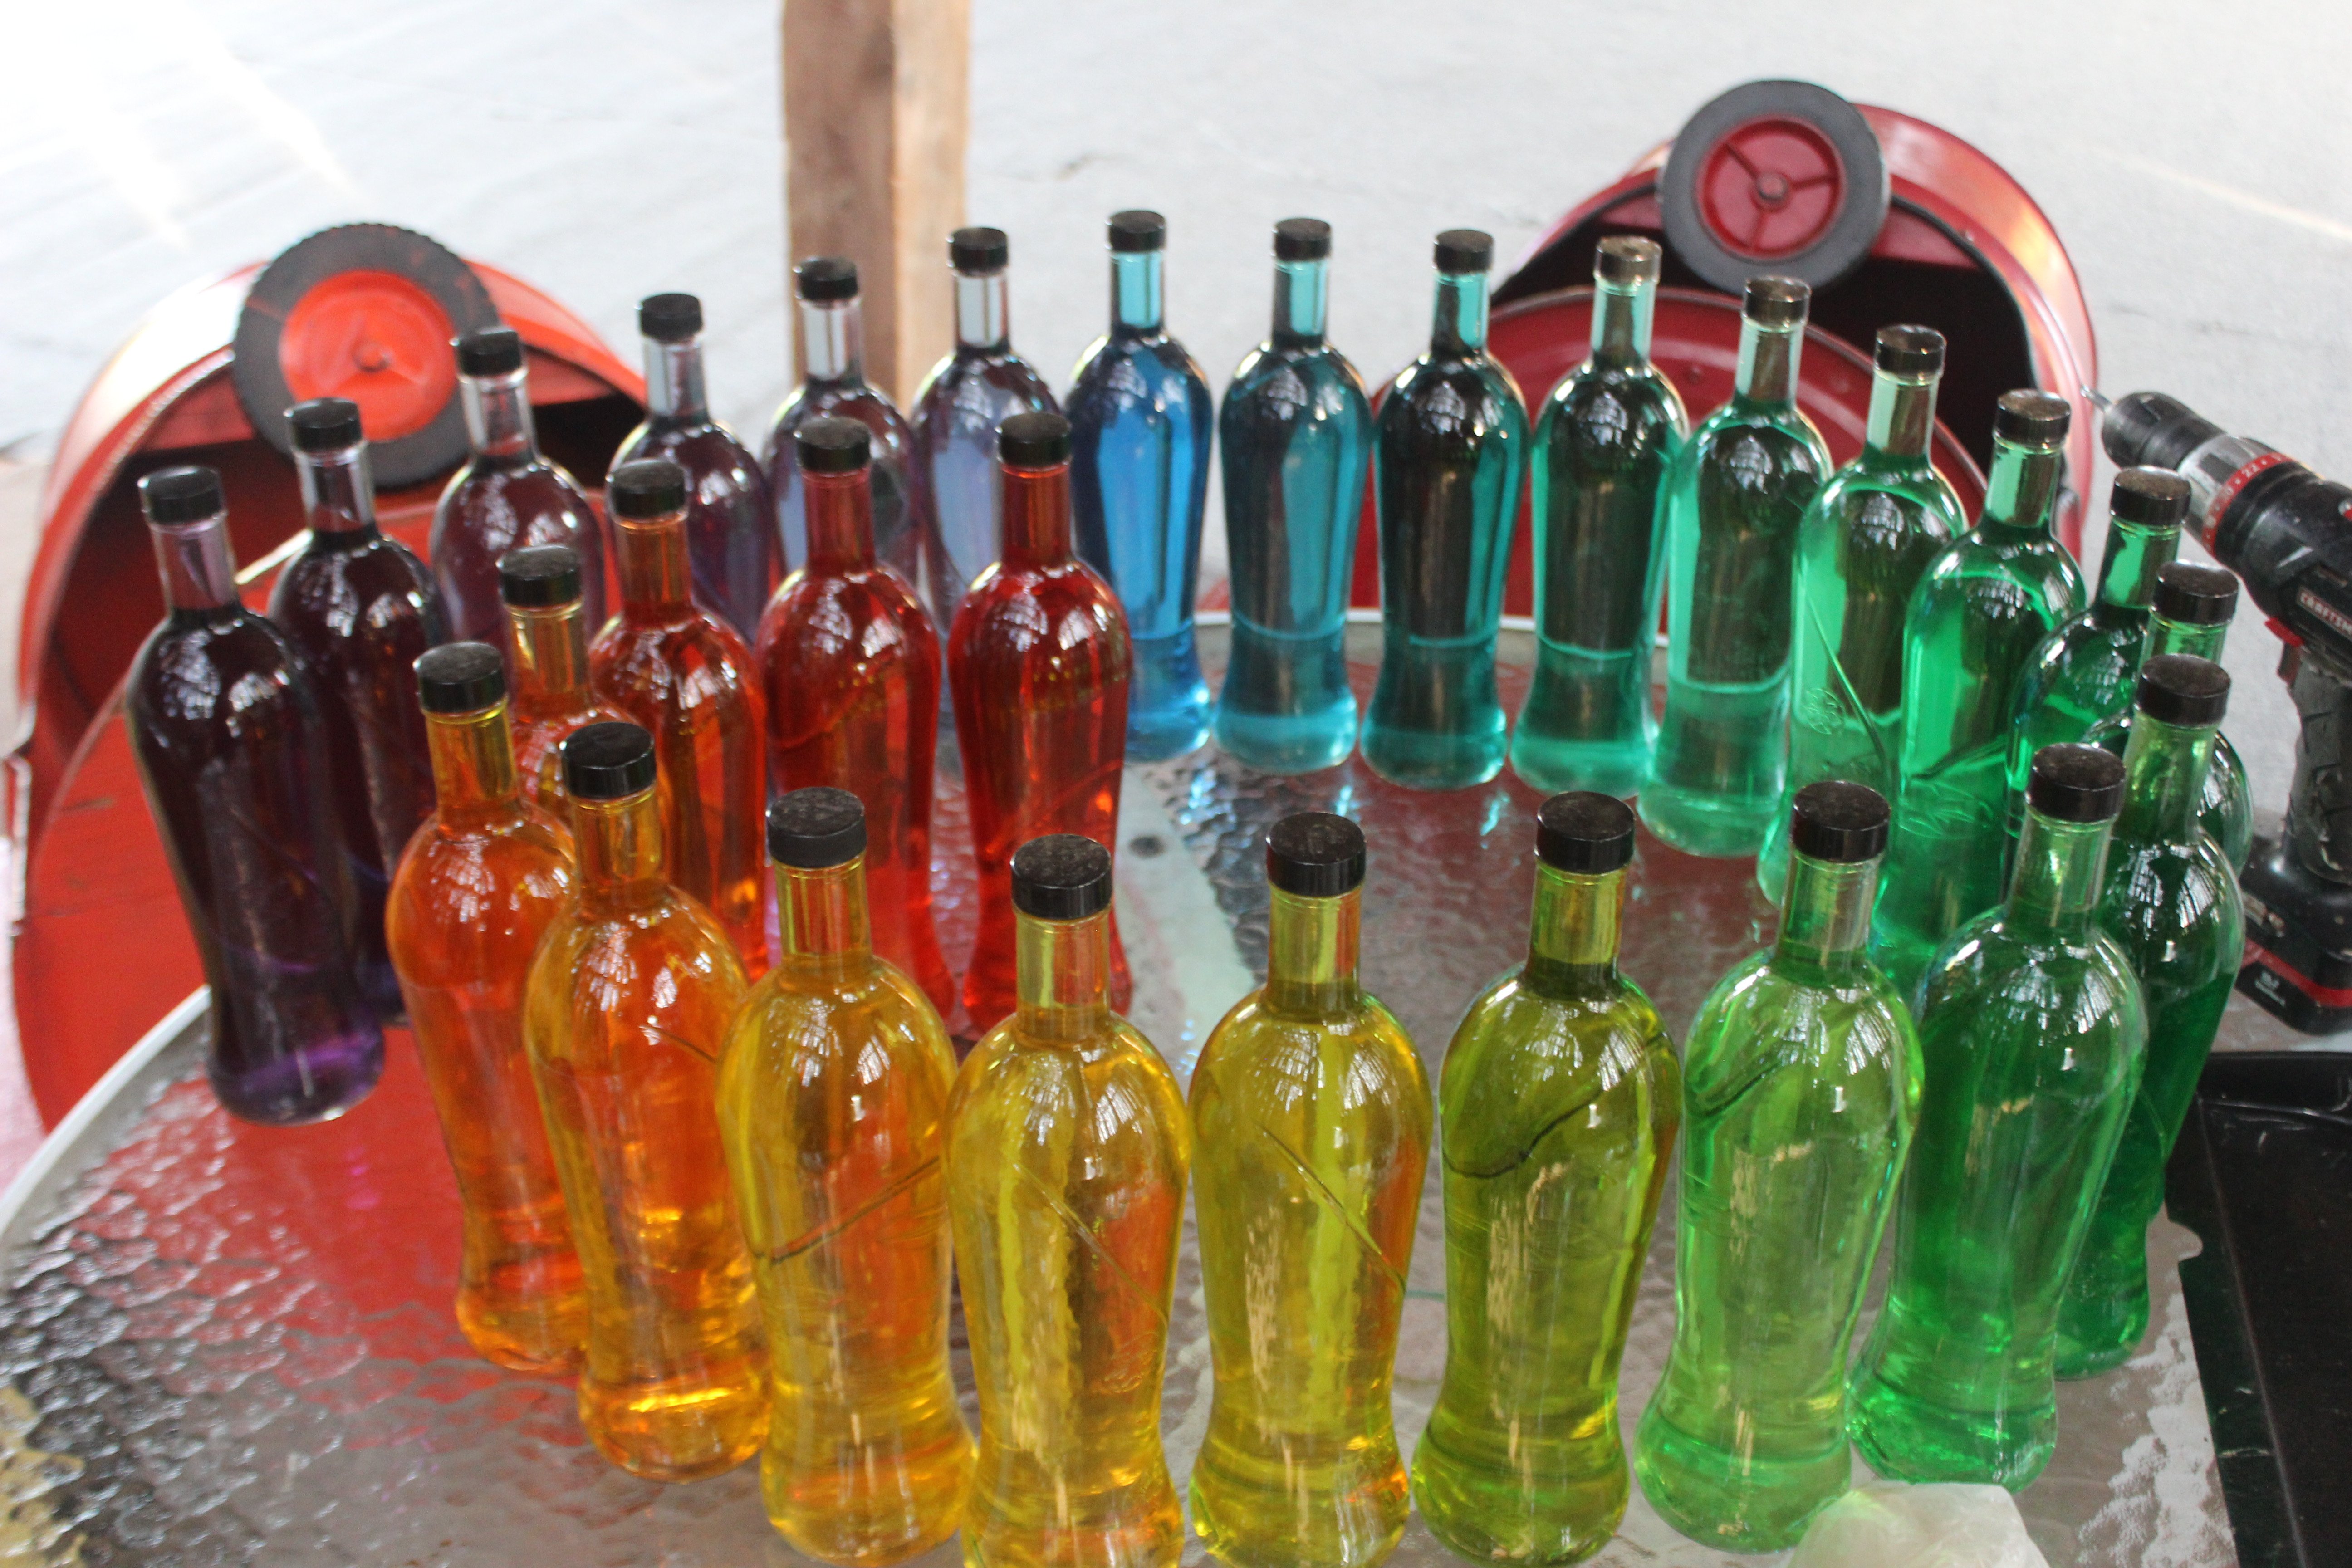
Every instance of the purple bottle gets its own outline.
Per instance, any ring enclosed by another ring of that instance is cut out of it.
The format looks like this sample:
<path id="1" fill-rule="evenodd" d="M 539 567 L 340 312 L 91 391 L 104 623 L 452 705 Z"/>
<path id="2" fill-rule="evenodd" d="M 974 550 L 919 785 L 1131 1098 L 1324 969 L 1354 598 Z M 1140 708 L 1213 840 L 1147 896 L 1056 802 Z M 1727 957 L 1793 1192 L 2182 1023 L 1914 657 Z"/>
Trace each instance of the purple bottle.
<path id="1" fill-rule="evenodd" d="M 581 555 L 584 615 L 591 629 L 604 623 L 605 583 L 604 533 L 596 512 L 572 476 L 539 454 L 528 395 L 522 341 L 512 329 L 496 328 L 464 334 L 455 341 L 462 401 L 474 457 L 454 476 L 437 504 L 428 551 L 453 638 L 501 644 L 506 627 L 496 563 L 505 552 L 524 546 L 560 542 Z"/>
<path id="2" fill-rule="evenodd" d="M 351 866 L 359 906 L 358 968 L 363 994 L 382 1020 L 397 1020 L 404 1010 L 385 946 L 384 910 L 390 876 L 414 832 L 433 808 L 435 795 L 425 720 L 415 697 L 414 662 L 428 648 L 447 640 L 446 620 L 433 580 L 411 551 L 380 533 L 359 408 L 346 399 L 322 398 L 299 404 L 288 412 L 310 541 L 280 573 L 270 597 L 268 616 L 300 654 L 319 703 L 340 836 Z"/>
<path id="3" fill-rule="evenodd" d="M 299 653 L 277 626 L 244 606 L 237 593 L 218 474 L 207 468 L 170 468 L 139 482 L 164 587 L 167 617 L 142 647 L 130 674 L 124 705 L 138 770 L 207 975 L 212 1002 L 211 1081 L 225 1108 L 249 1121 L 287 1125 L 337 1116 L 365 1097 L 384 1065 L 382 1030 L 362 994 L 353 961 L 359 904 L 337 828 L 320 711 Z"/>
<path id="4" fill-rule="evenodd" d="M 759 463 L 729 427 L 713 420 L 709 411 L 700 335 L 704 320 L 698 297 L 684 293 L 662 293 L 641 300 L 637 317 L 644 345 L 648 417 L 622 442 L 610 467 L 642 458 L 668 458 L 686 469 L 688 484 L 687 527 L 689 579 L 695 597 L 727 619 L 747 641 L 752 638 L 776 578 L 777 542 L 768 480 Z"/>

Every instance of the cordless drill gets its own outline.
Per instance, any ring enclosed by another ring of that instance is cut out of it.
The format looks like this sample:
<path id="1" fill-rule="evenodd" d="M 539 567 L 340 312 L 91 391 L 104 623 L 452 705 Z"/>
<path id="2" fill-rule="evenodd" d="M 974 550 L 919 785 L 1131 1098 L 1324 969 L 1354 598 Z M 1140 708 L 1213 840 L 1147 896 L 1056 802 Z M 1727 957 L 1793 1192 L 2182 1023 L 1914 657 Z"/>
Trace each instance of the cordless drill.
<path id="1" fill-rule="evenodd" d="M 2280 668 L 2301 722 L 2284 835 L 2276 842 L 2257 837 L 2241 883 L 2246 898 L 2248 947 L 2237 986 L 2293 1027 L 2316 1036 L 2352 1026 L 2352 489 L 2258 442 L 2228 433 L 2167 395 L 2141 391 L 2107 405 L 2103 426 L 2104 447 L 2118 466 L 2147 465 L 2178 470 L 2192 487 L 2191 519 L 2215 558 L 2236 573 L 2284 645 Z"/>

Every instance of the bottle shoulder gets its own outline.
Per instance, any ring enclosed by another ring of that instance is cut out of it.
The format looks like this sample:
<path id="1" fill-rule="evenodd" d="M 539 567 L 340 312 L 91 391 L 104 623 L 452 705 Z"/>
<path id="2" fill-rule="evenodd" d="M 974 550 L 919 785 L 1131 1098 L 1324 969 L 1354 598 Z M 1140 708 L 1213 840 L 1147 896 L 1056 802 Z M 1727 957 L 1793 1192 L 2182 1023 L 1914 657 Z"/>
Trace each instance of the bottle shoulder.
<path id="1" fill-rule="evenodd" d="M 303 644 L 352 637 L 416 644 L 416 652 L 447 639 L 438 590 L 423 562 L 405 546 L 378 532 L 352 547 L 322 547 L 314 541 L 281 571 L 269 597 L 268 617 Z"/>
<path id="2" fill-rule="evenodd" d="M 908 421 L 896 404 L 885 394 L 861 378 L 851 380 L 802 383 L 792 391 L 772 418 L 766 442 L 764 463 L 772 475 L 793 434 L 803 423 L 821 417 L 851 418 L 866 426 L 873 438 L 873 461 L 883 466 L 903 461 L 910 435 Z"/>
<path id="3" fill-rule="evenodd" d="M 1542 994 L 1516 972 L 1493 984 L 1474 1002 L 1450 1041 L 1441 1071 L 1439 1094 L 1448 1169 L 1487 1176 L 1528 1156 L 1534 1143 L 1557 1124 L 1580 1118 L 1577 1135 L 1619 1140 L 1645 1116 L 1654 1130 L 1671 1128 L 1679 1110 L 1680 1067 L 1671 1037 L 1645 995 L 1622 979 L 1612 994 L 1563 997 Z"/>
<path id="4" fill-rule="evenodd" d="M 958 1070 L 950 1110 L 959 1125 L 1021 1125 L 1027 1136 L 1037 1136 L 1036 1112 L 1073 1118 L 1086 1136 L 1099 1140 L 1109 1127 L 1176 1140 L 1179 1149 L 1187 1146 L 1189 1125 L 1182 1093 L 1171 1070 L 1153 1044 L 1131 1025 L 1115 1016 L 1102 1035 L 1078 1045 L 1033 1040 L 1020 1032 L 1017 1016 L 1003 1020 L 977 1043 Z M 1091 1114 L 1097 1106 L 1115 1107 L 1118 1114 L 1107 1120 Z"/>
<path id="5" fill-rule="evenodd" d="M 1113 590 L 1094 570 L 1074 557 L 1045 566 L 994 562 L 974 583 L 956 612 L 949 634 L 950 660 L 1047 658 L 1057 659 L 1081 655 L 1086 648 L 1108 649 L 1117 662 L 1125 660 L 1129 639 L 1124 615 Z"/>
<path id="6" fill-rule="evenodd" d="M 1393 377 L 1380 399 L 1375 417 L 1382 435 L 1416 431 L 1431 435 L 1498 438 L 1509 444 L 1524 437 L 1528 428 L 1525 405 L 1515 380 L 1499 362 L 1485 353 L 1465 357 L 1441 356 L 1432 353 L 1422 355 Z"/>
<path id="7" fill-rule="evenodd" d="M 1775 475 L 1824 481 L 1832 473 L 1826 446 L 1808 417 L 1792 405 L 1760 405 L 1736 398 L 1710 413 L 1694 430 L 1680 453 L 1678 472 L 1685 475 L 1715 473 L 1754 483 Z"/>
<path id="8" fill-rule="evenodd" d="M 1919 1025 L 1923 1041 L 1954 1039 L 1979 1050 L 1999 1040 L 2018 1050 L 2034 1051 L 2054 1039 L 2081 1044 L 2110 1037 L 2135 1046 L 2146 1032 L 2145 997 L 2126 952 L 2112 935 L 2094 924 L 2078 942 L 2016 929 L 1998 906 L 1963 925 L 1939 950 L 1920 986 Z"/>
<path id="9" fill-rule="evenodd" d="M 718 499 L 712 492 L 715 486 L 723 486 L 740 495 L 765 498 L 766 481 L 759 460 L 729 426 L 711 418 L 686 424 L 648 421 L 638 426 L 615 451 L 607 474 L 627 461 L 662 458 L 678 463 L 689 475 L 690 505 L 703 508 Z"/>
<path id="10" fill-rule="evenodd" d="M 719 1026 L 732 1018 L 749 986 L 739 957 L 716 919 L 697 900 L 673 887 L 628 905 L 589 904 L 578 890 L 557 914 L 532 961 L 533 994 L 545 992 L 569 1012 L 601 1020 L 605 1033 L 640 1029 L 651 1021 L 684 1015 L 710 1025 L 707 1037 L 689 1042 L 716 1058 Z"/>
<path id="11" fill-rule="evenodd" d="M 675 692 L 681 697 L 719 700 L 731 692 L 748 689 L 752 656 L 738 632 L 716 616 L 696 605 L 676 619 L 636 621 L 624 612 L 612 617 L 593 642 L 590 652 L 591 677 L 618 702 L 625 689 Z"/>
<path id="12" fill-rule="evenodd" d="M 1196 1106 L 1212 1086 L 1223 1085 L 1229 1092 L 1249 1086 L 1278 1096 L 1306 1078 L 1363 1068 L 1370 1075 L 1351 1081 L 1366 1097 L 1384 1097 L 1425 1107 L 1431 1102 L 1426 1073 L 1409 1034 L 1384 1005 L 1365 993 L 1355 1008 L 1331 1016 L 1311 1017 L 1284 1013 L 1268 1005 L 1263 986 L 1243 997 L 1212 1030 L 1192 1071 L 1191 1099 Z"/>
<path id="13" fill-rule="evenodd" d="M 152 741 L 190 726 L 220 727 L 226 737 L 247 736 L 316 719 L 316 701 L 298 647 L 279 626 L 239 605 L 209 616 L 168 616 L 150 635 L 134 658 L 126 684 L 125 701 L 135 740 Z"/>
<path id="14" fill-rule="evenodd" d="M 730 1026 L 723 1064 L 729 1083 L 747 1087 L 755 1079 L 775 1098 L 789 1100 L 804 1089 L 851 1074 L 862 1098 L 879 1093 L 918 1093 L 942 1110 L 957 1069 L 951 1043 L 937 1015 L 910 979 L 877 957 L 856 975 L 806 979 L 780 965 L 753 984 Z"/>
<path id="15" fill-rule="evenodd" d="M 1269 339 L 1250 349 L 1236 365 L 1224 396 L 1229 408 L 1237 399 L 1362 407 L 1369 414 L 1369 395 L 1364 379 L 1354 363 L 1328 342 L 1284 343 Z"/>
<path id="16" fill-rule="evenodd" d="M 2225 852 L 2207 831 L 2193 825 L 2189 838 L 2138 843 L 2118 837 L 2110 847 L 2099 913 L 2099 928 L 2120 945 L 2134 972 L 2147 977 L 2160 970 L 2177 984 L 2186 971 L 2235 974 L 2243 951 L 2244 905 L 2235 870 Z"/>
<path id="17" fill-rule="evenodd" d="M 549 814 L 528 803 L 510 818 L 496 823 L 453 826 L 436 813 L 419 826 L 398 861 L 389 897 L 386 929 L 394 956 L 405 974 L 428 953 L 431 933 L 458 930 L 468 933 L 466 945 L 494 937 L 527 933 L 534 943 L 572 893 L 576 877 L 571 835 Z"/>
<path id="18" fill-rule="evenodd" d="M 547 517 L 561 517 L 578 526 L 593 529 L 597 524 L 593 509 L 577 481 L 558 464 L 538 456 L 512 463 L 476 455 L 452 477 L 436 503 L 434 529 L 436 534 L 462 517 L 492 511 L 508 512 L 519 524 Z"/>
<path id="19" fill-rule="evenodd" d="M 919 442 L 936 427 L 963 433 L 984 424 L 986 437 L 992 441 L 995 426 L 1011 414 L 1024 411 L 1061 412 L 1051 387 L 1028 362 L 1008 349 L 978 350 L 960 348 L 936 364 L 915 399 L 909 423 Z"/>
<path id="20" fill-rule="evenodd" d="M 757 629 L 753 658 L 763 668 L 772 668 L 779 658 L 797 663 L 808 659 L 847 659 L 863 668 L 910 658 L 937 663 L 939 636 L 911 586 L 893 566 L 880 562 L 844 572 L 806 565 L 788 576 L 772 595 Z"/>
<path id="21" fill-rule="evenodd" d="M 1753 1080 L 1790 1073 L 1819 1080 L 1852 1083 L 1873 1079 L 1896 1084 L 1918 1075 L 1918 1043 L 1912 1018 L 1892 981 L 1874 964 L 1864 963 L 1833 978 L 1799 973 L 1766 949 L 1731 972 L 1711 993 L 1694 1021 L 1684 1052 L 1684 1072 L 1694 1100 L 1711 1100 L 1739 1092 Z"/>

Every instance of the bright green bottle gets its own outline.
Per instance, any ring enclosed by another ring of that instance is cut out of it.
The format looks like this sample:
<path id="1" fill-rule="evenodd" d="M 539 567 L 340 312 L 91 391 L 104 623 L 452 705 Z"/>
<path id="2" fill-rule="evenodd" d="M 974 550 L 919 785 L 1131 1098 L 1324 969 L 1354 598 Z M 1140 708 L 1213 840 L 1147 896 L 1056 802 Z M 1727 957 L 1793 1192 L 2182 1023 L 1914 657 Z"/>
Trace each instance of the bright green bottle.
<path id="1" fill-rule="evenodd" d="M 2137 676 L 2137 715 L 2125 756 L 2126 796 L 2113 836 L 2098 920 L 2132 964 L 2147 1003 L 2148 1027 L 2145 1069 L 2059 1312 L 2056 1371 L 2060 1377 L 2087 1376 L 2122 1363 L 2136 1351 L 2150 1321 L 2150 1299 L 2145 1243 L 2147 1227 L 2164 1204 L 2164 1166 L 2188 1110 L 2241 963 L 2244 914 L 2233 867 L 2198 819 L 2198 807 L 2231 683 L 2220 666 L 2191 656 L 2162 655 L 2149 660 Z"/>
<path id="2" fill-rule="evenodd" d="M 2053 1367 L 2059 1305 L 2140 1075 L 2148 1026 L 2139 986 L 2121 947 L 2096 925 L 2110 827 L 2124 796 L 2125 764 L 2104 749 L 2079 744 L 2047 747 L 2034 760 L 2024 828 L 2006 903 L 1964 926 L 1942 949 L 1922 987 L 1918 1031 L 1927 1070 L 1924 1107 L 1898 1207 L 1885 1300 L 1853 1381 L 1852 1436 L 1877 1473 L 1905 1480 L 2027 1485 L 2048 1462 L 2057 1437 Z"/>
<path id="3" fill-rule="evenodd" d="M 1349 819 L 1304 812 L 1277 822 L 1266 840 L 1272 900 L 1267 984 L 1238 1003 L 1209 1036 L 1191 1080 L 1194 1196 L 1214 1380 L 1208 1427 L 1192 1475 L 1192 1527 L 1220 1561 L 1247 1568 L 1364 1568 L 1387 1557 L 1401 1538 L 1409 1512 L 1408 1485 L 1390 1410 L 1392 1373 L 1432 1130 L 1433 1110 L 1425 1073 L 1406 1031 L 1357 981 L 1365 837 Z"/>
<path id="4" fill-rule="evenodd" d="M 1994 424 L 1994 459 L 1978 524 L 1929 565 L 1906 608 L 1900 780 L 1893 842 L 1874 931 L 1874 952 L 1908 997 L 1946 935 L 2000 900 L 2010 846 L 2006 825 L 2007 763 L 2019 680 L 2041 640 L 2084 607 L 2084 585 L 2072 556 L 2052 532 L 2053 513 L 2063 482 L 2070 406 L 2063 398 L 2026 390 L 2002 395 Z"/>
<path id="5" fill-rule="evenodd" d="M 1688 433 L 1680 394 L 1648 358 L 1661 251 L 1656 242 L 1630 235 L 1602 238 L 1596 253 L 1591 356 L 1550 392 L 1538 419 L 1530 472 L 1537 663 L 1511 742 L 1511 765 L 1524 781 L 1542 791 L 1589 790 L 1621 797 L 1635 795 L 1648 768 L 1656 729 L 1652 709 L 1652 665 L 1664 574 L 1662 493 L 1670 462 Z"/>
<path id="6" fill-rule="evenodd" d="M 1538 877 L 1528 962 L 1475 1001 L 1451 1043 L 1441 1077 L 1442 1174 L 1446 1222 L 1448 1352 L 1443 1385 L 1414 1458 L 1412 1494 L 1425 1523 L 1442 1542 L 1473 1562 L 1545 1565 L 1578 1563 L 1607 1543 L 1626 1509 L 1628 1481 L 1616 1412 L 1619 1368 L 1680 1115 L 1681 1081 L 1671 1041 L 1648 998 L 1616 968 L 1626 868 L 1633 851 L 1635 816 L 1618 798 L 1588 793 L 1555 795 L 1538 811 Z"/>
<path id="7" fill-rule="evenodd" d="M 1734 858 L 1757 852 L 1781 805 L 1790 684 L 1794 565 L 1799 521 L 1832 468 L 1822 438 L 1795 402 L 1810 289 L 1799 280 L 1762 276 L 1748 282 L 1734 396 L 1705 420 L 1677 455 L 1668 479 L 1669 643 L 1666 700 L 1651 772 L 1638 803 L 1642 819 L 1664 842 L 1690 854 Z"/>
<path id="8" fill-rule="evenodd" d="M 1645 1496 L 1666 1521 L 1694 1539 L 1729 1552 L 1770 1552 L 1794 1544 L 1812 1517 L 1850 1485 L 1844 1384 L 1850 1342 L 1919 1108 L 1920 1057 L 1910 1018 L 1892 984 L 1866 955 L 1866 933 L 1889 814 L 1883 797 L 1864 785 L 1826 782 L 1799 792 L 1793 805 L 1791 871 L 1779 941 L 1727 974 L 1703 1005 L 1685 1048 L 1683 1150 L 1677 1219 L 1675 1336 L 1657 1389 L 1638 1427 L 1634 1462 Z"/>
<path id="9" fill-rule="evenodd" d="M 1827 779 L 1865 784 L 1891 798 L 1896 788 L 1903 669 L 1903 618 L 1911 593 L 1927 566 L 1967 527 L 1958 497 L 1929 459 L 1930 443 L 1946 347 L 1944 336 L 1924 326 L 1892 326 L 1878 331 L 1864 448 L 1824 484 L 1798 525 L 1794 663 L 1788 749 L 1788 795 Z M 1777 903 L 1786 880 L 1788 813 L 1776 812 L 1758 863 L 1758 885 Z"/>

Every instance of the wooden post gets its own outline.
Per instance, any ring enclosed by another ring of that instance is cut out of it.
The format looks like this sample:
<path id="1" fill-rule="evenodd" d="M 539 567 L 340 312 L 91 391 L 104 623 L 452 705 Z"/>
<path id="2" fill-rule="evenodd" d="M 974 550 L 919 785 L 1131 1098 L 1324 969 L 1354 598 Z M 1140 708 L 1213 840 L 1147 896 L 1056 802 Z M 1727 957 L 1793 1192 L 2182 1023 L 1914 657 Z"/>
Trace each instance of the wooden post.
<path id="1" fill-rule="evenodd" d="M 867 374 L 903 405 L 951 341 L 951 294 L 945 254 L 946 236 L 963 222 L 964 168 L 968 130 L 969 0 L 782 0 L 782 59 L 790 260 L 820 254 L 846 255 L 860 268 Z"/>

